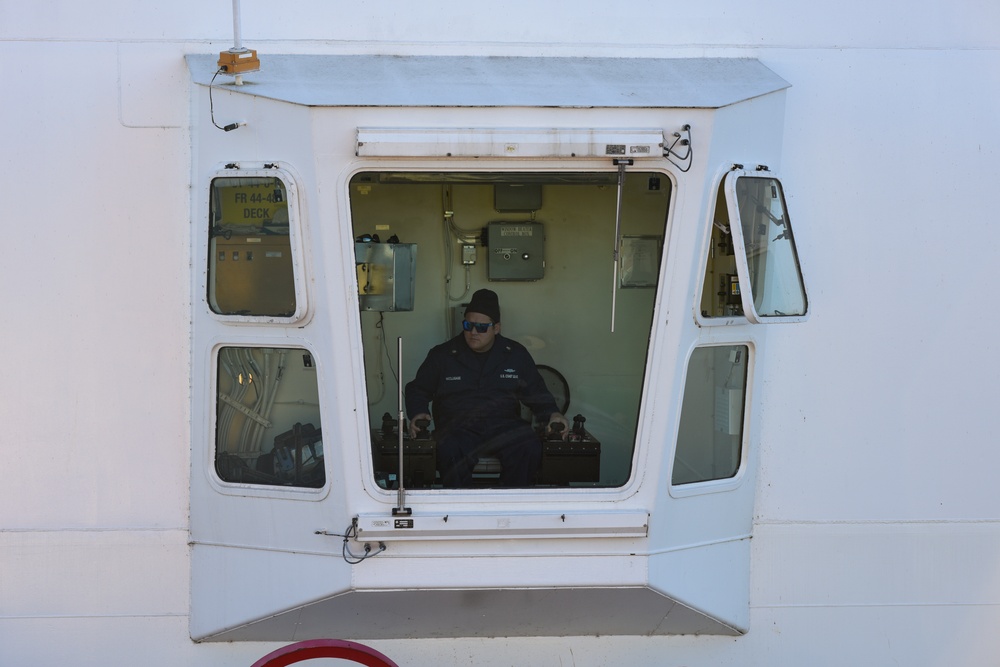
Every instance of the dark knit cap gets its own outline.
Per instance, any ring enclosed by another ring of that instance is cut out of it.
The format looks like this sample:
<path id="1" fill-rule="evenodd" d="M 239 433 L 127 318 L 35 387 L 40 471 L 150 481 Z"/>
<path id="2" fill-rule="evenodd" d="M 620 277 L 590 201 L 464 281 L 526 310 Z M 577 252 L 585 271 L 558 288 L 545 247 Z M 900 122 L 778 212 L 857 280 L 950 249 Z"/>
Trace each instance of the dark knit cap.
<path id="1" fill-rule="evenodd" d="M 500 321 L 500 311 L 498 295 L 490 289 L 481 289 L 476 291 L 466 309 L 465 314 L 472 312 L 479 313 L 488 316 L 495 323 Z"/>

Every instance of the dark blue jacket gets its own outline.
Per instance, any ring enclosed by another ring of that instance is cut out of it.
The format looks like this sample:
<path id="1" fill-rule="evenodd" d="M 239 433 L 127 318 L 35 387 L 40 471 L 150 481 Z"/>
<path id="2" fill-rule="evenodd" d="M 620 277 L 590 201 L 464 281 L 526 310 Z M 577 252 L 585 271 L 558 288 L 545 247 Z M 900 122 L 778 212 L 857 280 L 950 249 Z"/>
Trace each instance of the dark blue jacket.
<path id="1" fill-rule="evenodd" d="M 408 416 L 424 413 L 433 414 L 436 430 L 444 430 L 450 426 L 472 426 L 478 430 L 520 417 L 520 403 L 529 406 L 537 422 L 544 424 L 557 409 L 554 398 L 548 390 L 530 354 L 523 345 L 498 335 L 489 351 L 480 355 L 467 346 L 463 334 L 431 349 L 418 370 L 415 379 L 405 386 L 405 399 Z M 428 407 L 433 401 L 433 413 Z"/>

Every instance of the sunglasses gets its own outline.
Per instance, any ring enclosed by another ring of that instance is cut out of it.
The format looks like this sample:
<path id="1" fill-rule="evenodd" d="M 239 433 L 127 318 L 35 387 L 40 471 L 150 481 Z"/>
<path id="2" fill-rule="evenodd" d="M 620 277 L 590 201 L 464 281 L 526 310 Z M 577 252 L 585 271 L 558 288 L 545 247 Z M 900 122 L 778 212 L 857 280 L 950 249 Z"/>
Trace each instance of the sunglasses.
<path id="1" fill-rule="evenodd" d="M 492 322 L 480 323 L 471 322 L 467 320 L 463 320 L 462 324 L 464 331 L 471 332 L 474 328 L 477 333 L 486 333 L 490 327 L 496 324 Z"/>

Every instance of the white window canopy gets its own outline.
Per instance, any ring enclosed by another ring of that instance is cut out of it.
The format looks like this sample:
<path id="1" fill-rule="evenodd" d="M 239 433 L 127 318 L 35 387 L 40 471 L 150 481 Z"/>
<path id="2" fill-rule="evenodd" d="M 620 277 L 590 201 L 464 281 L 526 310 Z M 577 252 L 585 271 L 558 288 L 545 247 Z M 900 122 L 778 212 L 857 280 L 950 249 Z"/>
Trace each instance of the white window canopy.
<path id="1" fill-rule="evenodd" d="M 664 137 L 661 129 L 527 128 L 358 128 L 356 155 L 364 157 L 446 157 L 589 158 L 599 157 L 640 159 L 662 157 Z"/>
<path id="2" fill-rule="evenodd" d="M 215 84 L 229 92 L 316 107 L 440 107 L 631 108 L 656 108 L 717 109 L 788 88 L 788 83 L 754 58 L 627 58 L 344 55 L 271 54 L 261 57 L 261 70 L 244 76 L 249 85 Z M 185 57 L 194 83 L 209 87 L 218 69 L 217 55 L 189 54 Z"/>

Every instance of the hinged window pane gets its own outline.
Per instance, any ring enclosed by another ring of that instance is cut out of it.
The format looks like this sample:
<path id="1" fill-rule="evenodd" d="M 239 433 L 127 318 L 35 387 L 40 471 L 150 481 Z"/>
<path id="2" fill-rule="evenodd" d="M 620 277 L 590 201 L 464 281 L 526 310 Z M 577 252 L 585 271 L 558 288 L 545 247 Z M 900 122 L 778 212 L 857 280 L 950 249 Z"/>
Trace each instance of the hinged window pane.
<path id="1" fill-rule="evenodd" d="M 752 322 L 760 322 L 766 319 L 790 318 L 801 319 L 807 313 L 807 299 L 789 218 L 780 182 L 771 175 L 749 175 L 745 172 L 733 171 L 726 178 L 726 196 L 731 220 L 739 277 L 739 291 L 745 316 Z"/>

